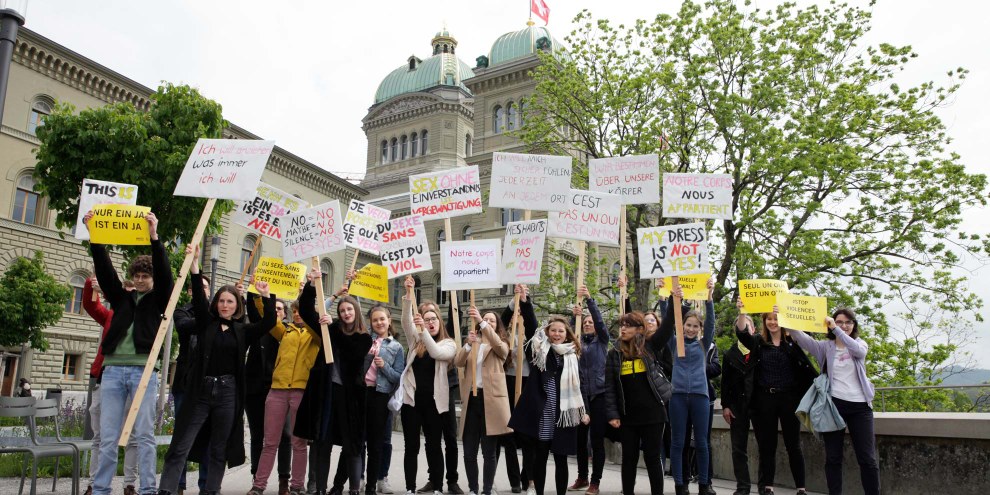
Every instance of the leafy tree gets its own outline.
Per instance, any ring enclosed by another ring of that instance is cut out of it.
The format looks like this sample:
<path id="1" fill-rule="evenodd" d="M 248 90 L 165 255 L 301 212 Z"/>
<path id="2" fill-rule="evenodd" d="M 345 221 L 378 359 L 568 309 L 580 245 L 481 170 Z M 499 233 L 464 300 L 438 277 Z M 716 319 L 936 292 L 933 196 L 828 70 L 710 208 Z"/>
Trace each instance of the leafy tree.
<path id="1" fill-rule="evenodd" d="M 862 37 L 870 28 L 871 12 L 841 4 L 800 8 L 788 3 L 768 11 L 740 7 L 731 0 L 711 0 L 701 4 L 687 0 L 677 13 L 618 27 L 585 11 L 574 19 L 578 27 L 566 39 L 572 48 L 566 58 L 542 53 L 543 63 L 532 72 L 537 88 L 527 102 L 526 126 L 518 134 L 532 147 L 594 158 L 660 152 L 662 171 L 724 173 L 732 175 L 734 220 L 716 222 L 709 231 L 719 313 L 729 312 L 737 278 L 776 278 L 786 280 L 793 290 L 827 295 L 833 303 L 855 306 L 875 344 L 898 345 L 883 340 L 890 332 L 884 305 L 920 293 L 931 297 L 916 301 L 960 317 L 978 318 L 982 302 L 953 271 L 963 253 L 985 261 L 990 245 L 986 238 L 959 231 L 962 210 L 988 202 L 986 176 L 967 173 L 957 154 L 950 152 L 950 137 L 934 110 L 949 103 L 968 71 L 948 70 L 946 86 L 930 82 L 905 89 L 892 79 L 915 55 L 909 46 L 863 46 Z M 636 228 L 682 222 L 662 216 L 661 205 L 640 205 L 627 209 L 628 234 L 634 240 Z M 952 347 L 931 348 L 923 369 L 952 353 Z M 633 292 L 643 297 L 649 290 L 649 281 L 639 280 Z M 886 354 L 903 356 L 918 349 L 910 344 Z M 632 273 L 638 273 L 637 244 L 632 242 Z"/>
<path id="2" fill-rule="evenodd" d="M 148 111 L 139 110 L 128 102 L 87 109 L 77 112 L 70 104 L 59 104 L 36 133 L 42 144 L 37 151 L 37 162 L 34 174 L 37 190 L 48 198 L 49 206 L 57 212 L 56 227 L 63 228 L 75 225 L 82 182 L 84 178 L 130 183 L 139 186 L 139 204 L 150 207 L 160 219 L 159 233 L 162 238 L 173 242 L 191 238 L 205 203 L 205 199 L 172 196 L 172 191 L 198 138 L 220 138 L 228 123 L 223 119 L 221 105 L 198 94 L 197 89 L 165 83 L 151 96 L 152 104 Z M 221 216 L 233 208 L 231 201 L 217 201 L 207 232 L 219 232 Z M 145 250 L 131 248 L 123 250 L 129 254 Z"/>
<path id="3" fill-rule="evenodd" d="M 13 346 L 29 343 L 31 348 L 44 352 L 48 349 L 48 342 L 43 332 L 44 328 L 55 324 L 61 319 L 67 302 L 71 295 L 71 290 L 66 284 L 60 283 L 46 271 L 42 251 L 37 251 L 32 259 L 20 257 L 13 260 L 0 281 L 0 346 Z"/>

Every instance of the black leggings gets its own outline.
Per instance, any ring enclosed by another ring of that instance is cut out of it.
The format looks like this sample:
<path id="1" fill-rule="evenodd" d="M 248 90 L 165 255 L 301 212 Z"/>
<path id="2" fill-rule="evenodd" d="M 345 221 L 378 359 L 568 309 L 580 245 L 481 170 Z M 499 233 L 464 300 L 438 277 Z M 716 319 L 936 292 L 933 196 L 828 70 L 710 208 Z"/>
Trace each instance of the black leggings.
<path id="1" fill-rule="evenodd" d="M 378 480 L 381 469 L 385 435 L 391 435 L 390 431 L 385 430 L 389 410 L 387 404 L 392 394 L 378 393 L 374 387 L 368 387 L 366 395 L 367 400 L 366 445 L 367 452 L 366 473 L 366 486 L 374 486 Z"/>
<path id="2" fill-rule="evenodd" d="M 868 495 L 879 495 L 881 491 L 874 431 L 874 418 L 872 408 L 866 402 L 851 402 L 832 397 L 833 402 L 847 425 L 853 449 L 859 464 L 863 492 Z M 823 436 L 826 458 L 825 469 L 826 479 L 830 494 L 842 495 L 842 470 L 845 430 L 832 432 L 824 432 Z"/>
<path id="3" fill-rule="evenodd" d="M 536 491 L 537 495 L 544 495 L 544 489 L 548 467 L 548 463 L 551 447 L 551 441 L 535 441 L 533 447 L 533 464 L 532 468 L 534 487 Z M 557 495 L 564 495 L 567 489 L 568 473 L 567 455 L 559 454 L 553 454 L 555 466 L 555 483 Z"/>
<path id="4" fill-rule="evenodd" d="M 588 412 L 591 422 L 587 425 L 581 424 L 577 425 L 577 454 L 578 478 L 589 480 L 593 484 L 599 484 L 602 476 L 605 460 L 604 436 L 606 425 L 604 400 L 604 394 L 600 394 L 590 400 L 590 408 Z M 589 435 L 591 441 L 592 463 L 591 475 L 589 478 L 588 459 L 588 441 Z"/>
<path id="5" fill-rule="evenodd" d="M 520 487 L 525 490 L 529 485 L 530 477 L 530 467 L 532 463 L 532 450 L 528 442 L 521 438 L 518 433 L 511 433 L 506 435 L 499 436 L 497 456 L 504 447 L 505 455 L 507 476 L 512 487 Z M 515 403 L 514 393 L 516 376 L 506 374 L 506 383 L 508 392 L 510 396 L 509 404 L 510 412 L 514 411 Z M 521 448 L 523 460 L 521 468 L 516 448 Z M 525 387 L 526 377 L 522 377 L 522 382 Z"/>
<path id="6" fill-rule="evenodd" d="M 476 396 L 470 395 L 466 409 L 462 409 L 462 414 L 466 414 L 462 438 L 464 455 L 464 462 L 469 490 L 478 494 L 489 495 L 491 492 L 497 467 L 497 459 L 496 454 L 498 442 L 498 436 L 488 436 L 486 429 L 486 419 L 484 405 L 484 390 L 479 388 Z M 483 462 L 481 490 L 479 492 L 478 467 L 478 455 L 479 445 L 482 453 Z"/>
<path id="7" fill-rule="evenodd" d="M 651 486 L 651 495 L 662 495 L 664 484 L 662 469 L 661 450 L 664 426 L 663 422 L 646 425 L 628 425 L 623 423 L 619 429 L 622 449 L 622 464 L 621 468 L 622 492 L 626 494 L 633 494 L 636 480 L 640 448 L 643 448 L 645 463 Z"/>
<path id="8" fill-rule="evenodd" d="M 786 392 L 770 394 L 766 391 L 758 390 L 753 405 L 753 413 L 755 432 L 759 453 L 759 469 L 758 488 L 774 487 L 775 479 L 778 421 L 786 449 L 795 486 L 799 488 L 805 487 L 805 465 L 800 442 L 800 423 L 795 413 L 802 396 L 800 392 Z"/>
<path id="9" fill-rule="evenodd" d="M 417 397 L 417 403 L 415 407 L 407 404 L 402 406 L 401 414 L 404 442 L 404 462 L 405 482 L 407 490 L 416 490 L 416 477 L 418 470 L 418 461 L 420 446 L 420 431 L 425 437 L 425 443 L 429 480 L 435 489 L 439 489 L 442 485 L 444 473 L 444 457 L 441 447 L 442 427 L 442 419 L 436 408 L 434 400 L 430 397 L 423 398 Z"/>

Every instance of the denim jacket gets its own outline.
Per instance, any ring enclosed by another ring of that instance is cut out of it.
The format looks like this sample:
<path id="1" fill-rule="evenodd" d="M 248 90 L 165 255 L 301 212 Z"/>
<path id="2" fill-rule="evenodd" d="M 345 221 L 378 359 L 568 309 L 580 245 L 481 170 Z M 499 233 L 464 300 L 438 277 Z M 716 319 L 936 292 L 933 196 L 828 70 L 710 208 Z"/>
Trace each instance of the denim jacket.
<path id="1" fill-rule="evenodd" d="M 375 390 L 380 393 L 387 394 L 392 394 L 398 385 L 400 377 L 405 367 L 405 356 L 403 346 L 393 337 L 386 337 L 379 348 L 378 357 L 382 358 L 385 364 L 383 368 L 378 369 L 377 374 Z M 366 374 L 373 362 L 375 356 L 370 353 L 366 355 L 363 368 L 363 373 Z M 379 339 L 378 335 L 373 333 L 373 343 Z"/>

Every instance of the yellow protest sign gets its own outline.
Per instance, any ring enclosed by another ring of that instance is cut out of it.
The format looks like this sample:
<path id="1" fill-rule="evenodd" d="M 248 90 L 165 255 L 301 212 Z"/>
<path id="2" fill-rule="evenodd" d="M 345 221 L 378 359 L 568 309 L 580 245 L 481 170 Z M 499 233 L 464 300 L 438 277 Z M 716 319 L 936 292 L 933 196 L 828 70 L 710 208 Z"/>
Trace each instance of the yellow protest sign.
<path id="1" fill-rule="evenodd" d="M 699 275 L 685 275 L 679 277 L 679 282 L 684 292 L 684 299 L 691 300 L 708 300 L 708 291 L 707 284 L 711 274 L 701 274 Z M 670 297 L 673 284 L 672 277 L 667 277 L 663 279 L 665 287 L 658 289 L 659 295 L 663 297 Z"/>
<path id="2" fill-rule="evenodd" d="M 827 297 L 804 296 L 781 292 L 777 296 L 777 303 L 779 310 L 778 323 L 781 327 L 808 332 L 815 332 L 822 333 L 826 332 L 825 319 L 828 314 Z"/>
<path id="3" fill-rule="evenodd" d="M 788 293 L 788 288 L 787 283 L 782 281 L 770 279 L 753 279 L 749 280 L 739 280 L 738 283 L 740 300 L 743 302 L 743 313 L 769 313 L 773 311 L 773 306 L 777 304 L 777 295 L 780 293 Z"/>
<path id="4" fill-rule="evenodd" d="M 297 298 L 301 284 L 305 280 L 306 266 L 300 263 L 284 264 L 280 258 L 270 257 L 260 257 L 254 275 L 255 282 L 262 281 L 267 282 L 271 293 L 282 299 L 292 300 Z M 253 293 L 259 293 L 253 283 L 248 290 Z"/>
<path id="5" fill-rule="evenodd" d="M 387 268 L 381 265 L 369 263 L 359 270 L 351 283 L 349 290 L 349 294 L 356 297 L 360 297 L 381 302 L 388 302 L 389 298 L 388 291 L 388 277 Z"/>
<path id="6" fill-rule="evenodd" d="M 94 214 L 89 224 L 90 241 L 95 244 L 118 245 L 149 245 L 151 241 L 148 224 L 144 216 L 150 212 L 150 207 L 121 204 L 106 204 L 95 206 L 92 210 Z"/>

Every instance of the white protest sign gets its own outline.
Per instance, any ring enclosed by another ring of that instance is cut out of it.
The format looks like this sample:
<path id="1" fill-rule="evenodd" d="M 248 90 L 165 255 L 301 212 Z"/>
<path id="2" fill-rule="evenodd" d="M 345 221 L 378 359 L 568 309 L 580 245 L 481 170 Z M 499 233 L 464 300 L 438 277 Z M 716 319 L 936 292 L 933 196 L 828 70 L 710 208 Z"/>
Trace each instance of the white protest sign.
<path id="1" fill-rule="evenodd" d="M 502 256 L 500 282 L 504 284 L 539 284 L 548 225 L 548 221 L 544 219 L 528 221 L 512 222 L 507 224 Z"/>
<path id="2" fill-rule="evenodd" d="M 442 171 L 409 176 L 411 214 L 423 216 L 424 221 L 447 218 L 478 213 L 482 212 L 481 188 L 478 166 L 470 166 Z"/>
<path id="3" fill-rule="evenodd" d="M 199 197 L 248 201 L 253 199 L 269 157 L 274 147 L 274 141 L 234 139 L 209 139 L 201 138 L 195 146 L 177 183 L 173 194 L 177 196 Z"/>
<path id="4" fill-rule="evenodd" d="M 708 257 L 708 238 L 704 223 L 692 223 L 665 227 L 639 228 L 637 232 L 639 247 L 640 279 L 652 279 L 677 276 L 710 273 Z"/>
<path id="5" fill-rule="evenodd" d="M 88 179 L 84 179 L 82 185 L 75 234 L 75 238 L 81 240 L 90 240 L 90 234 L 82 220 L 85 215 L 96 206 L 102 204 L 118 204 L 137 205 L 138 186 L 124 183 L 118 183 Z"/>
<path id="6" fill-rule="evenodd" d="M 302 200 L 290 194 L 264 183 L 260 183 L 256 190 L 255 196 L 252 200 L 240 202 L 231 217 L 231 222 L 245 227 L 261 235 L 277 240 L 281 240 L 281 230 L 279 217 L 285 216 L 300 208 Z"/>
<path id="7" fill-rule="evenodd" d="M 492 288 L 501 287 L 498 270 L 500 263 L 501 248 L 499 239 L 484 239 L 464 241 L 440 242 L 440 254 L 442 279 L 442 287 L 444 291 Z"/>
<path id="8" fill-rule="evenodd" d="M 282 229 L 282 258 L 286 264 L 345 249 L 342 231 L 342 225 L 340 208 L 338 199 L 320 205 L 296 211 L 278 219 Z"/>
<path id="9" fill-rule="evenodd" d="M 654 154 L 645 155 L 614 157 L 589 160 L 589 180 L 590 190 L 619 195 L 623 204 L 628 205 L 659 203 L 660 197 L 660 176 L 658 155 Z"/>
<path id="10" fill-rule="evenodd" d="M 554 237 L 588 241 L 615 246 L 619 245 L 620 200 L 618 196 L 611 194 L 578 190 L 571 190 L 568 195 L 567 202 L 567 210 L 548 214 L 549 226 L 548 235 Z"/>
<path id="11" fill-rule="evenodd" d="M 422 217 L 418 215 L 404 216 L 379 225 L 378 230 L 381 235 L 381 262 L 387 268 L 388 278 L 393 279 L 400 276 L 433 269 L 429 248 Z"/>
<path id="12" fill-rule="evenodd" d="M 380 255 L 380 235 L 378 227 L 389 220 L 391 213 L 390 211 L 352 198 L 344 219 L 343 232 L 345 244 L 350 247 L 376 255 Z"/>
<path id="13" fill-rule="evenodd" d="M 572 165 L 572 158 L 567 156 L 537 155 L 495 152 L 492 159 L 492 171 L 490 184 L 489 207 L 496 207 L 549 211 L 560 211 L 567 208 L 566 198 L 570 188 Z"/>
<path id="14" fill-rule="evenodd" d="M 710 219 L 733 220 L 732 205 L 732 195 L 734 184 L 732 176 L 725 174 L 665 173 L 663 177 L 663 204 L 662 217 L 667 218 Z"/>

